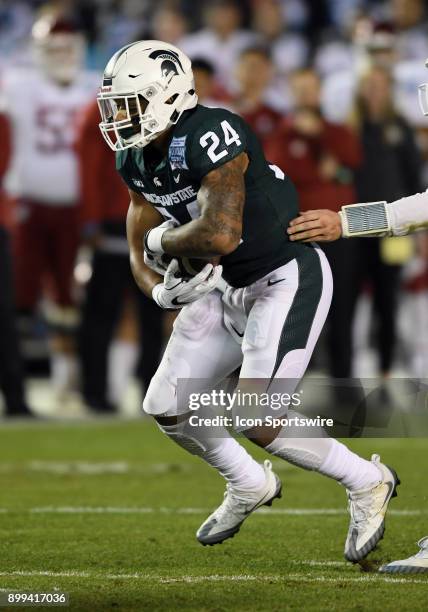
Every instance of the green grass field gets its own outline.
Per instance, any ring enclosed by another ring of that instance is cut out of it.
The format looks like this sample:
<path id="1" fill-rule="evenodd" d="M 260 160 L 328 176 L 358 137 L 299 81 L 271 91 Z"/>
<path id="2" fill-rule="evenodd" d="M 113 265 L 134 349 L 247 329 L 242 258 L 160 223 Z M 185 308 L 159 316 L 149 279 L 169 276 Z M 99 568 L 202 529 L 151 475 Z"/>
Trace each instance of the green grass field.
<path id="1" fill-rule="evenodd" d="M 284 496 L 271 507 L 253 515 L 235 538 L 215 547 L 201 547 L 193 535 L 201 522 L 223 497 L 223 480 L 205 464 L 172 444 L 149 421 L 93 422 L 74 424 L 5 424 L 0 431 L 0 590 L 63 591 L 70 593 L 70 610 L 196 610 L 200 611 L 261 610 L 414 611 L 428 609 L 428 576 L 385 577 L 344 562 L 342 554 L 347 525 L 345 494 L 341 487 L 325 478 L 275 461 L 275 467 L 284 482 Z M 358 440 L 351 443 L 352 448 L 368 457 L 373 450 L 397 469 L 402 481 L 398 498 L 391 503 L 386 535 L 379 549 L 370 555 L 374 565 L 415 552 L 414 541 L 428 533 L 428 508 L 426 479 L 428 464 L 427 442 L 423 439 L 405 440 Z M 255 451 L 260 460 L 266 455 Z"/>

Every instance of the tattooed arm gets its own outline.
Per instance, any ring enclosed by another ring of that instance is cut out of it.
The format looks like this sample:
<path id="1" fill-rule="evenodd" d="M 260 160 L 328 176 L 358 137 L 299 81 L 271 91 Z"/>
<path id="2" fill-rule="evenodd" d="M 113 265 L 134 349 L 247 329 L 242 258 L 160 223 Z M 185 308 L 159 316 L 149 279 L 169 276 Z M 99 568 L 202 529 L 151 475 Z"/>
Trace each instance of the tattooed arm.
<path id="1" fill-rule="evenodd" d="M 180 227 L 168 230 L 162 235 L 162 249 L 167 253 L 172 255 L 194 257 L 211 257 L 227 255 L 236 249 L 240 242 L 242 231 L 242 222 L 245 193 L 244 175 L 248 165 L 248 156 L 243 152 L 231 161 L 208 173 L 203 179 L 198 194 L 198 201 L 201 211 L 200 217 Z"/>

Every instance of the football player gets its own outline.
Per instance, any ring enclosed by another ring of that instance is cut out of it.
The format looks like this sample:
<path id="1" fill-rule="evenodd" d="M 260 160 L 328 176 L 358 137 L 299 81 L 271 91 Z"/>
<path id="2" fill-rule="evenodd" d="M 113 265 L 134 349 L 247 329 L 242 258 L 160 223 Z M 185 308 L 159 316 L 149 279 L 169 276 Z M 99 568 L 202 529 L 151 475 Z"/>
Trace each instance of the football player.
<path id="1" fill-rule="evenodd" d="M 379 202 L 363 203 L 343 206 L 340 212 L 336 212 L 323 209 L 304 212 L 290 222 L 288 233 L 292 242 L 310 243 L 316 241 L 330 242 L 336 240 L 341 237 L 402 236 L 419 230 L 428 229 L 428 189 L 427 191 L 402 198 L 391 203 L 384 201 Z M 418 543 L 420 550 L 414 555 L 406 559 L 394 561 L 381 567 L 379 571 L 385 573 L 428 573 L 428 536 L 421 539 Z M 419 100 L 422 113 L 428 117 L 428 83 L 424 83 L 419 88 Z M 425 64 L 428 68 L 428 59 Z"/>
<path id="2" fill-rule="evenodd" d="M 84 46 L 83 35 L 69 19 L 48 14 L 35 21 L 32 33 L 32 45 L 35 66 L 9 69 L 3 73 L 0 91 L 0 111 L 10 127 L 12 135 L 10 163 L 5 180 L 5 191 L 17 201 L 14 249 L 17 306 L 23 319 L 33 315 L 42 297 L 46 296 L 44 282 L 48 278 L 52 297 L 46 316 L 52 328 L 52 378 L 55 391 L 68 400 L 75 369 L 73 338 L 77 317 L 72 290 L 73 273 L 78 245 L 78 218 L 79 188 L 77 155 L 73 149 L 76 121 L 80 112 L 95 94 L 98 75 L 83 70 Z"/>
<path id="3" fill-rule="evenodd" d="M 241 365 L 238 392 L 251 388 L 251 379 L 263 379 L 268 391 L 281 381 L 291 395 L 305 371 L 328 312 L 332 291 L 331 273 L 323 252 L 312 245 L 290 242 L 285 229 L 298 210 L 295 189 L 279 167 L 269 165 L 254 134 L 242 118 L 226 110 L 198 105 L 190 60 L 176 47 L 159 41 L 147 40 L 128 45 L 115 53 L 107 65 L 98 99 L 102 120 L 99 128 L 110 147 L 116 152 L 116 167 L 128 186 L 131 199 L 127 222 L 131 263 L 136 282 L 144 292 L 165 309 L 181 309 L 160 366 L 149 387 L 143 406 L 145 413 L 153 415 L 162 431 L 187 451 L 202 458 L 227 479 L 225 499 L 198 529 L 197 538 L 202 545 L 219 543 L 233 536 L 247 517 L 259 506 L 269 504 L 281 494 L 281 483 L 268 460 L 260 466 L 225 428 L 193 427 L 189 434 L 189 404 L 178 394 L 178 380 L 191 378 L 204 389 L 208 378 L 214 386 Z M 381 463 L 377 454 L 368 462 L 325 434 L 323 428 L 303 431 L 294 425 L 243 429 L 246 436 L 274 456 L 335 479 L 347 488 L 351 518 L 345 549 L 345 557 L 354 563 L 364 558 L 383 536 L 385 511 L 399 481 L 394 471 Z M 208 261 L 194 277 L 186 278 L 181 274 L 178 259 L 192 257 Z M 166 271 L 162 267 L 166 256 L 173 258 Z M 298 415 L 289 409 L 288 417 Z"/>

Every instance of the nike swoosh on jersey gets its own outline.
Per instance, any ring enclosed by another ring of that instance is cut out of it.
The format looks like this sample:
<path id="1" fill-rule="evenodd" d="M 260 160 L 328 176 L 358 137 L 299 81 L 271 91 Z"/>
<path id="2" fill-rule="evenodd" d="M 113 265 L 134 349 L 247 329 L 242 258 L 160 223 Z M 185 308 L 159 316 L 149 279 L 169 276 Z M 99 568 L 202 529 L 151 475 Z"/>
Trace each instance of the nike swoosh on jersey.
<path id="1" fill-rule="evenodd" d="M 177 183 L 178 185 L 180 178 L 180 174 L 177 174 L 179 175 L 173 177 L 176 184 Z"/>
<path id="2" fill-rule="evenodd" d="M 283 278 L 281 279 L 269 279 L 267 284 L 269 285 L 267 286 L 271 286 L 284 281 L 285 280 L 287 279 Z"/>

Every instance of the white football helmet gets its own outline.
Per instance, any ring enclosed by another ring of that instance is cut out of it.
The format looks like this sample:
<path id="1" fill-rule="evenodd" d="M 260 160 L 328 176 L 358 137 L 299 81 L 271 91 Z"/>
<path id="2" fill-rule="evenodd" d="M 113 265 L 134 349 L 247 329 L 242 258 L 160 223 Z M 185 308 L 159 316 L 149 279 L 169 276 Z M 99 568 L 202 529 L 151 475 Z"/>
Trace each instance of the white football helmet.
<path id="1" fill-rule="evenodd" d="M 114 54 L 105 68 L 102 86 L 97 97 L 102 120 L 99 126 L 105 140 L 113 151 L 123 150 L 133 146 L 144 147 L 161 133 L 177 122 L 183 112 L 196 106 L 198 100 L 195 90 L 193 74 L 190 59 L 176 47 L 170 44 L 155 40 L 144 40 L 127 45 Z"/>

